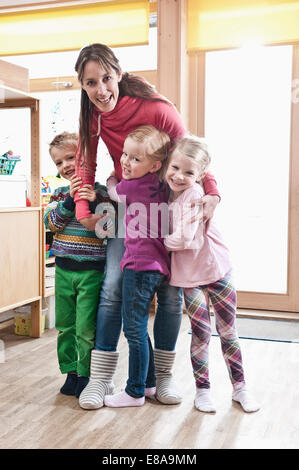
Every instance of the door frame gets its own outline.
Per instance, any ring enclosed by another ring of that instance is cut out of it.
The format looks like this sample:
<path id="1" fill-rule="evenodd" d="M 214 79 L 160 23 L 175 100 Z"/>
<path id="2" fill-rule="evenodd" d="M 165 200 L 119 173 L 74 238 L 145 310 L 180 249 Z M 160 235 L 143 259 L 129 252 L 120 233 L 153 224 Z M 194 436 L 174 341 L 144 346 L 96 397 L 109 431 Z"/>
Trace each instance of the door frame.
<path id="1" fill-rule="evenodd" d="M 287 292 L 283 294 L 257 292 L 241 291 L 237 291 L 238 304 L 238 308 L 247 309 L 270 310 L 285 312 L 299 312 L 299 158 L 296 159 L 296 155 L 299 155 L 299 102 L 293 99 L 291 103 L 290 139 L 289 184 L 288 223 L 288 255 L 287 278 Z M 205 137 L 205 67 L 206 51 L 194 52 L 189 54 L 189 74 L 190 78 L 189 87 L 190 94 L 189 105 L 189 118 L 188 127 L 191 132 L 201 137 Z M 299 77 L 299 45 L 292 44 L 293 48 L 292 75 L 292 85 Z M 291 96 L 294 97 L 294 91 Z"/>

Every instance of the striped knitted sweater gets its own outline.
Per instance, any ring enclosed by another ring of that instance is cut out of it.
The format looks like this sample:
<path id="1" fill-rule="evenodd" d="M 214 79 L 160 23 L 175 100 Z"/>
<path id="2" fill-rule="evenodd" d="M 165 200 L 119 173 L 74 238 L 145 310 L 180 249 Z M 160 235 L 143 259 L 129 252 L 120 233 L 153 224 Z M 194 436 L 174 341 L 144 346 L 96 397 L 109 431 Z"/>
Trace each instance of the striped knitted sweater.
<path id="1" fill-rule="evenodd" d="M 94 231 L 87 230 L 75 217 L 75 203 L 69 192 L 69 185 L 57 188 L 53 193 L 44 215 L 44 222 L 47 229 L 55 233 L 51 249 L 56 258 L 56 264 L 62 268 L 79 270 L 83 269 L 98 269 L 103 270 L 105 264 L 107 239 L 98 239 Z M 94 188 L 97 195 L 97 199 L 94 203 L 90 203 L 90 210 L 94 212 L 96 205 L 101 202 L 110 201 L 105 187 L 96 182 Z"/>

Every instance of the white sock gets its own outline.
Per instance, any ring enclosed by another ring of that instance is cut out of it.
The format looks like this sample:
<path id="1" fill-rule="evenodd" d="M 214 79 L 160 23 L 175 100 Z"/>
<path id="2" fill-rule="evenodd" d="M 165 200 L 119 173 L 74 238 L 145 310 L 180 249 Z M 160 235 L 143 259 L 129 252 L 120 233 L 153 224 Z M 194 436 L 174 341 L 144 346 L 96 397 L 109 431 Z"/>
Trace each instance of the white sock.
<path id="1" fill-rule="evenodd" d="M 202 388 L 196 388 L 195 402 L 195 406 L 199 411 L 211 413 L 215 413 L 216 409 L 214 404 L 211 398 L 210 389 Z"/>
<path id="2" fill-rule="evenodd" d="M 156 387 L 148 387 L 146 388 L 145 389 L 145 397 L 150 398 L 155 397 L 156 393 Z"/>
<path id="3" fill-rule="evenodd" d="M 132 397 L 129 395 L 124 391 L 123 391 L 113 395 L 106 395 L 104 398 L 104 404 L 109 407 L 128 407 L 141 406 L 143 405 L 145 401 L 145 397 L 137 398 Z"/>
<path id="4" fill-rule="evenodd" d="M 240 389 L 240 387 L 235 390 L 233 390 L 232 399 L 237 402 L 241 404 L 242 407 L 245 412 L 254 412 L 259 410 L 260 409 L 260 405 L 258 404 L 254 398 L 247 389 L 245 385 L 243 385 Z"/>

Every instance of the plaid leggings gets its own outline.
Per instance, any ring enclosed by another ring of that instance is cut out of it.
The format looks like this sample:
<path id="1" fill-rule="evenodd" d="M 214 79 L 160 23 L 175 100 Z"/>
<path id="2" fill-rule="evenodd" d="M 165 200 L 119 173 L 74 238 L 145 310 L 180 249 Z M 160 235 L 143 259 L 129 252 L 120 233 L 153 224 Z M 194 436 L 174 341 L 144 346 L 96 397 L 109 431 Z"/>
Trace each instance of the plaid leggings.
<path id="1" fill-rule="evenodd" d="M 236 292 L 234 287 L 231 283 L 231 276 L 229 272 L 224 278 L 214 283 L 194 288 L 184 288 L 185 305 L 191 322 L 192 333 L 191 346 L 191 361 L 197 388 L 210 388 L 208 361 L 208 348 L 212 332 L 210 323 L 209 304 L 210 299 L 213 306 L 217 331 L 220 338 L 222 351 L 229 374 L 231 382 L 234 388 L 241 383 L 244 383 L 244 374 L 238 336 L 235 325 L 236 309 Z"/>

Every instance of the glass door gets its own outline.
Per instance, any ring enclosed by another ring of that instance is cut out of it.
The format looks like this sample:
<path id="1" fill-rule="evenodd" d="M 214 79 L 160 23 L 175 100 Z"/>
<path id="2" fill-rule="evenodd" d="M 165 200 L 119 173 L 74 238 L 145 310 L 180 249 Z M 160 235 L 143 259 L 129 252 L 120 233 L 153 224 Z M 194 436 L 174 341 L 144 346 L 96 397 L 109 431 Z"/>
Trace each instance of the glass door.
<path id="1" fill-rule="evenodd" d="M 298 195 L 296 191 L 297 172 L 295 154 L 299 139 L 294 131 L 298 113 L 293 85 L 296 77 L 298 51 L 296 46 L 286 45 L 269 47 L 255 46 L 225 51 L 209 52 L 205 54 L 204 133 L 212 153 L 211 171 L 216 177 L 222 199 L 215 213 L 215 218 L 230 248 L 234 269 L 235 281 L 238 291 L 239 307 L 278 310 L 299 311 L 299 301 L 296 285 L 298 281 L 298 238 L 296 227 L 298 216 Z"/>

